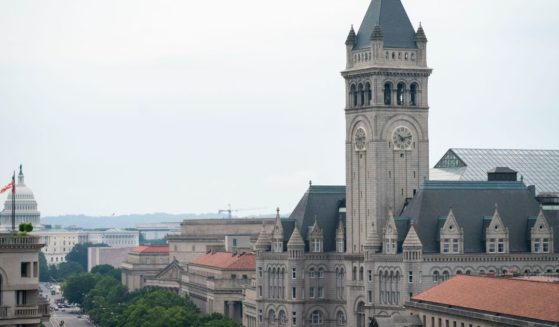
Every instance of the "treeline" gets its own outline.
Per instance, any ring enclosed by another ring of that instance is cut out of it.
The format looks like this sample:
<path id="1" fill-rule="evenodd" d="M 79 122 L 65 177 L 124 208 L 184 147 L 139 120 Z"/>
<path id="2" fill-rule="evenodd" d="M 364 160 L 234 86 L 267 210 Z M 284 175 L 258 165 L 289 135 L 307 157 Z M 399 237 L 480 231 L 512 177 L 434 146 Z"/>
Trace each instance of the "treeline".
<path id="1" fill-rule="evenodd" d="M 106 247 L 106 244 L 96 244 L 86 243 L 84 244 L 76 244 L 66 256 L 66 262 L 59 263 L 55 264 L 47 262 L 45 255 L 42 251 L 39 254 L 39 266 L 40 271 L 39 278 L 40 282 L 61 282 L 71 275 L 81 273 L 87 271 L 87 252 L 88 247 Z"/>
<path id="2" fill-rule="evenodd" d="M 119 278 L 120 274 L 119 270 L 107 265 L 95 266 L 90 273 L 82 273 L 68 277 L 62 286 L 63 295 L 69 302 L 79 304 L 97 325 L 104 327 L 214 327 L 240 327 L 242 326 L 218 314 L 202 315 L 191 301 L 172 292 L 161 289 L 145 289 L 133 292 L 129 292 L 120 282 Z"/>

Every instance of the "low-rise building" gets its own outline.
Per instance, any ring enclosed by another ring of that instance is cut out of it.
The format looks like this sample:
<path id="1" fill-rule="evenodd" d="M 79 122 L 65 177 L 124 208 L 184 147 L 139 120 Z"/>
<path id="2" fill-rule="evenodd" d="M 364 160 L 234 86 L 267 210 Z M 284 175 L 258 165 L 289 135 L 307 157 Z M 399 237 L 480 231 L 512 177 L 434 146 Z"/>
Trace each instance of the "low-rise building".
<path id="1" fill-rule="evenodd" d="M 6 233 L 0 234 L 0 326 L 38 326 L 43 318 L 48 318 L 50 314 L 48 302 L 39 296 L 38 290 L 39 286 L 39 273 L 38 254 L 40 250 L 44 245 L 40 240 L 40 238 L 35 236 L 23 236 Z"/>
<path id="2" fill-rule="evenodd" d="M 164 239 L 169 235 L 180 235 L 180 222 L 165 222 L 161 223 L 151 223 L 137 224 L 136 227 L 140 234 L 140 237 L 145 241 L 152 241 Z"/>
<path id="3" fill-rule="evenodd" d="M 546 281 L 541 278 L 535 280 L 497 277 L 458 275 L 415 296 L 405 305 L 410 312 L 421 320 L 424 327 L 490 327 L 523 326 L 542 327 L 559 325 L 559 283 Z"/>
<path id="4" fill-rule="evenodd" d="M 215 253 L 209 253 L 198 257 L 192 262 L 188 264 L 188 268 L 182 275 L 180 292 L 189 296 L 189 297 L 204 314 L 219 313 L 233 320 L 241 322 L 243 318 L 243 312 L 244 290 L 251 287 L 251 282 L 255 277 L 256 261 L 256 257 L 254 253 L 244 253 L 219 252 Z"/>
<path id="5" fill-rule="evenodd" d="M 37 232 L 32 233 L 39 237 L 41 242 L 46 245 L 41 250 L 45 255 L 46 260 L 48 265 L 55 265 L 66 261 L 65 257 L 72 249 L 75 245 L 80 243 L 80 231 L 55 230 L 44 230 Z"/>
<path id="6" fill-rule="evenodd" d="M 113 266 L 115 268 L 120 268 L 121 264 L 127 259 L 128 255 L 134 248 L 130 247 L 124 247 L 126 248 L 119 247 L 115 248 L 107 247 L 88 247 L 87 252 L 88 250 L 88 263 L 87 270 L 91 271 L 92 268 L 98 265 L 103 265 L 105 264 Z"/>
<path id="7" fill-rule="evenodd" d="M 148 246 L 137 246 L 129 253 L 126 261 L 122 263 L 120 267 L 122 271 L 122 284 L 126 286 L 130 292 L 144 287 L 147 279 L 156 276 L 160 271 L 168 266 L 169 262 L 169 249 L 168 245 L 150 245 Z"/>
<path id="8" fill-rule="evenodd" d="M 123 247 L 134 247 L 139 245 L 139 232 L 136 230 L 110 229 L 106 230 L 102 230 L 82 231 L 82 233 L 87 233 L 87 242 L 94 244 L 105 244 L 109 246 L 114 248 Z"/>

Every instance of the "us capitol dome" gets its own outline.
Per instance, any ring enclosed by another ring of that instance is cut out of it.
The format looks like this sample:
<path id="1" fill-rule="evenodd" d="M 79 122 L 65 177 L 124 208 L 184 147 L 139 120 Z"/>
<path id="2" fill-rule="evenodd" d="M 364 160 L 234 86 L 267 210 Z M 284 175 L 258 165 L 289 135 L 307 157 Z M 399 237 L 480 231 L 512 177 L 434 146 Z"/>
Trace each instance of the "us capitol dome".
<path id="1" fill-rule="evenodd" d="M 24 176 L 21 164 L 20 166 L 15 195 L 15 227 L 18 228 L 19 224 L 24 223 L 32 223 L 35 231 L 41 229 L 40 220 L 40 213 L 37 209 L 37 203 L 34 197 L 32 190 L 25 185 Z M 0 231 L 9 231 L 12 227 L 11 219 L 12 209 L 12 193 L 10 189 L 4 205 L 4 209 L 0 213 Z"/>

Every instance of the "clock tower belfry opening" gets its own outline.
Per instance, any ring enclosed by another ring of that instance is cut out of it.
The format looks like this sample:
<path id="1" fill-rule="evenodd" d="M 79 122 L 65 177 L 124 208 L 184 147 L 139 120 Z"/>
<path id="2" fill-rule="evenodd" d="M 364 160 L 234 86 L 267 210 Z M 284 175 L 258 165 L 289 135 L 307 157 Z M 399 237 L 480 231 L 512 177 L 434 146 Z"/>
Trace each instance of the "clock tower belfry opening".
<path id="1" fill-rule="evenodd" d="M 346 41 L 346 68 L 342 73 L 346 83 L 346 192 L 347 220 L 346 224 L 347 240 L 346 252 L 359 254 L 365 250 L 381 251 L 381 232 L 391 208 L 398 215 L 408 199 L 413 197 L 421 185 L 428 177 L 428 79 L 432 71 L 427 65 L 427 38 L 420 23 L 418 30 L 414 29 L 400 0 L 372 0 L 357 34 L 352 26 Z"/>

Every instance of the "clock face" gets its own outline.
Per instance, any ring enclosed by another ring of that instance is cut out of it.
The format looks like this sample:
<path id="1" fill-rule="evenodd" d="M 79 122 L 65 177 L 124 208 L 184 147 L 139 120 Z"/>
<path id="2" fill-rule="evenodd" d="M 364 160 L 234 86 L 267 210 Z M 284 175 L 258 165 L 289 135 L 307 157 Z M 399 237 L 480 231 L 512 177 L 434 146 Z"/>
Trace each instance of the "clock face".
<path id="1" fill-rule="evenodd" d="M 411 145 L 413 140 L 413 136 L 409 129 L 407 127 L 401 126 L 395 129 L 393 133 L 393 137 L 394 149 L 397 150 L 407 150 L 411 148 Z"/>
<path id="2" fill-rule="evenodd" d="M 364 129 L 360 127 L 361 128 L 358 128 L 356 133 L 354 143 L 355 141 L 355 147 L 357 151 L 361 151 L 365 150 L 366 146 L 366 133 Z"/>

